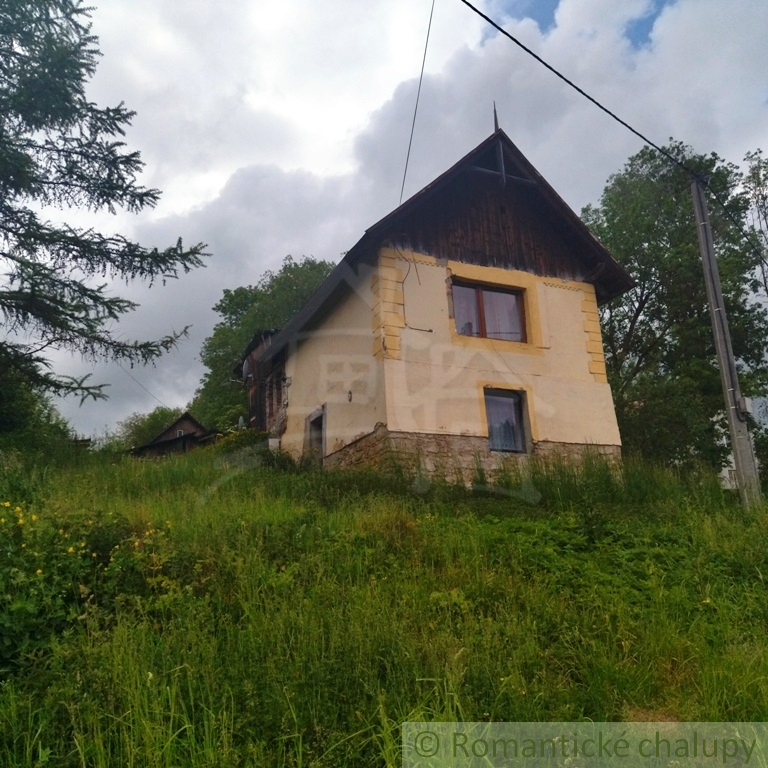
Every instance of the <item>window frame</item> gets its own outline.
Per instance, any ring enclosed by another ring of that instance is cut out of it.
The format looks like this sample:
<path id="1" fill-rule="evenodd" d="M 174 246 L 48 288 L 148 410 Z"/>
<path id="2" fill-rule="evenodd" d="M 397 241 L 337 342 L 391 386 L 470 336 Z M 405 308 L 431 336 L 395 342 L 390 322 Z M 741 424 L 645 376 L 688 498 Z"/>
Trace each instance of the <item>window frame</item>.
<path id="1" fill-rule="evenodd" d="M 517 344 L 528 344 L 528 336 L 525 289 L 516 287 L 499 285 L 452 278 L 451 283 L 452 320 L 456 334 L 469 338 L 489 339 L 493 341 L 509 342 Z M 521 332 L 521 339 L 506 339 L 488 335 L 484 293 L 510 295 L 516 297 L 516 302 Z M 456 303 L 454 291 L 456 287 L 474 290 L 474 301 L 478 322 L 478 334 L 471 334 L 463 333 L 459 326 L 456 316 Z"/>
<path id="2" fill-rule="evenodd" d="M 495 452 L 521 455 L 530 453 L 530 426 L 527 416 L 527 399 L 525 390 L 514 389 L 494 386 L 484 386 L 483 391 L 483 401 L 486 423 L 488 431 L 489 450 Z M 513 413 L 513 440 L 516 446 L 512 448 L 494 445 L 494 426 L 498 429 L 502 425 L 492 425 L 488 397 L 500 400 L 509 400 Z"/>

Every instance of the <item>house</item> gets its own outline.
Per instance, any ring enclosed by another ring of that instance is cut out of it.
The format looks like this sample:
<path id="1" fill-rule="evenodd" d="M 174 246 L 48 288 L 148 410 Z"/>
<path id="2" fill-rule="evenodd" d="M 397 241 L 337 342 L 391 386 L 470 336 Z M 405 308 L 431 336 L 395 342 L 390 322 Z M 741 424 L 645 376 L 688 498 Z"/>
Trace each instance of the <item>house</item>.
<path id="1" fill-rule="evenodd" d="M 257 332 L 245 353 L 239 374 L 249 387 L 250 425 L 269 432 L 274 446 L 332 467 L 380 463 L 393 454 L 416 458 L 424 471 L 470 476 L 479 462 L 490 473 L 506 461 L 533 455 L 579 457 L 589 449 L 611 456 L 620 455 L 620 440 L 603 354 L 597 305 L 628 291 L 633 281 L 502 131 L 498 130 L 442 175 L 365 232 L 304 307 L 283 329 Z"/>
<path id="2" fill-rule="evenodd" d="M 185 412 L 176 420 L 147 444 L 132 448 L 130 452 L 134 456 L 145 458 L 154 458 L 172 453 L 184 453 L 197 446 L 209 443 L 215 439 L 216 433 L 206 429 L 189 412 Z"/>

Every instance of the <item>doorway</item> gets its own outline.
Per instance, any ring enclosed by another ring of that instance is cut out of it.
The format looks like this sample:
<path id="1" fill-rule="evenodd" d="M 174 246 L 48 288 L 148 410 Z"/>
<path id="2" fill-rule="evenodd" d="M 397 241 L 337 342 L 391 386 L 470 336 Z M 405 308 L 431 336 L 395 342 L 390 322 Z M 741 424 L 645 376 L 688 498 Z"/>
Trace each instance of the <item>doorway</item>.
<path id="1" fill-rule="evenodd" d="M 311 463 L 322 466 L 325 453 L 325 424 L 326 410 L 324 405 L 311 413 L 307 418 L 307 425 L 305 445 L 305 454 L 307 458 Z"/>

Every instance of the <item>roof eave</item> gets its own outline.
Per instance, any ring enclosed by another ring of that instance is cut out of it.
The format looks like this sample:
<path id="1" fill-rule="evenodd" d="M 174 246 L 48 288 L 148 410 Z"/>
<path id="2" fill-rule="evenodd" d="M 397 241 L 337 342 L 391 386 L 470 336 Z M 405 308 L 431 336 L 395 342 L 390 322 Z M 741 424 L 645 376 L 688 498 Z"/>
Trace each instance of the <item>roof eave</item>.
<path id="1" fill-rule="evenodd" d="M 582 243 L 595 257 L 594 268 L 601 268 L 594 282 L 600 305 L 634 287 L 633 279 L 599 241 L 584 223 L 520 151 L 503 130 L 499 128 L 487 138 L 443 173 L 369 228 L 315 292 L 304 307 L 282 329 L 272 336 L 271 343 L 259 359 L 263 361 L 274 359 L 308 325 L 351 274 L 359 261 L 390 232 L 397 221 L 415 210 L 433 195 L 452 181 L 459 174 L 471 168 L 471 160 L 481 156 L 498 141 L 502 141 L 529 178 L 524 180 L 534 181 L 537 189 L 547 203 L 559 213 Z M 610 281 L 601 280 L 601 274 L 606 271 Z"/>

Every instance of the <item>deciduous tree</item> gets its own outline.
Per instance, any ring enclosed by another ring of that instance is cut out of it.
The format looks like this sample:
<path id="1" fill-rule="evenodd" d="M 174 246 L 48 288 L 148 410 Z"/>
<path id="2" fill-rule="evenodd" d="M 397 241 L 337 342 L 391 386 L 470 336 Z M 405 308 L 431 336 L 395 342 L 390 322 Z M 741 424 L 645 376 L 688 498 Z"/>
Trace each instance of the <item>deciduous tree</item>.
<path id="1" fill-rule="evenodd" d="M 759 149 L 748 153 L 745 157 L 747 168 L 744 177 L 744 190 L 750 205 L 749 216 L 753 231 L 753 241 L 761 254 L 759 272 L 762 283 L 764 296 L 768 296 L 768 160 L 764 156 L 763 151 Z"/>
<path id="2" fill-rule="evenodd" d="M 110 436 L 109 443 L 111 448 L 120 448 L 126 450 L 146 444 L 150 442 L 182 415 L 183 411 L 179 408 L 172 408 L 165 406 L 159 406 L 149 413 L 134 413 L 118 423 L 115 433 Z"/>
<path id="3" fill-rule="evenodd" d="M 232 381 L 234 368 L 240 360 L 245 348 L 257 330 L 279 329 L 304 306 L 312 294 L 333 268 L 334 264 L 309 257 L 296 261 L 288 255 L 277 272 L 267 271 L 257 284 L 224 291 L 222 298 L 213 308 L 222 318 L 203 345 L 200 357 L 207 369 L 190 408 L 204 424 L 222 429 L 236 424 L 241 416 L 248 418 L 245 389 Z"/>
<path id="4" fill-rule="evenodd" d="M 628 160 L 623 170 L 609 179 L 598 207 L 587 206 L 581 215 L 605 245 L 636 279 L 636 288 L 602 308 L 603 337 L 608 371 L 625 449 L 676 464 L 701 461 L 720 466 L 727 454 L 723 416 L 723 402 L 701 264 L 690 190 L 691 175 L 647 146 Z M 743 236 L 750 207 L 739 170 L 714 154 L 700 155 L 684 144 L 673 142 L 665 149 L 708 182 L 712 226 L 726 305 L 743 390 L 748 394 L 763 391 L 768 375 L 765 350 L 768 333 L 768 318 L 759 300 L 761 255 Z"/>
<path id="5" fill-rule="evenodd" d="M 0 455 L 5 449 L 26 451 L 31 448 L 37 450 L 48 448 L 52 440 L 64 444 L 69 442 L 72 436 L 69 426 L 52 405 L 44 392 L 34 387 L 16 369 L 0 370 Z"/>

